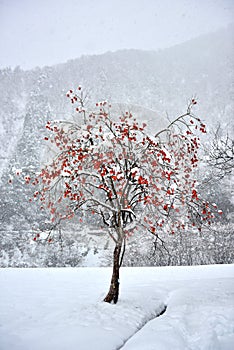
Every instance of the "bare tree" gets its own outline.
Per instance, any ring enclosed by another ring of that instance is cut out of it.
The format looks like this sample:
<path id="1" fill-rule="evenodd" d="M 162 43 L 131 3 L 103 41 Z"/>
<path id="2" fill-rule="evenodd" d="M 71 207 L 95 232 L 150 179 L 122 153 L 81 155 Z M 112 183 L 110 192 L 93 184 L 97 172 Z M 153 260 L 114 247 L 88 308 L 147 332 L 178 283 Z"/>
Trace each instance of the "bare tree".
<path id="1" fill-rule="evenodd" d="M 218 177 L 221 178 L 225 176 L 226 175 L 231 173 L 234 167 L 234 140 L 230 138 L 228 134 L 227 135 L 223 137 L 221 134 L 221 129 L 219 125 L 214 135 L 214 138 L 210 146 L 208 164 L 218 171 Z"/>

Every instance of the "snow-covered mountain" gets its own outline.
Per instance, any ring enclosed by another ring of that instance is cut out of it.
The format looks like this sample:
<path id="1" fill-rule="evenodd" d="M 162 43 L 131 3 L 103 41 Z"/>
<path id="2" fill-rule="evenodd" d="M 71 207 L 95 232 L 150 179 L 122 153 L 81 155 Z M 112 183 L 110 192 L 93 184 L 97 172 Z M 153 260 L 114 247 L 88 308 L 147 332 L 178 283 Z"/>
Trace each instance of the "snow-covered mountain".
<path id="1" fill-rule="evenodd" d="M 65 97 L 66 91 L 80 83 L 89 91 L 92 101 L 108 99 L 115 103 L 121 103 L 128 106 L 137 105 L 147 119 L 156 119 L 160 124 L 160 118 L 167 116 L 175 116 L 186 108 L 187 102 L 194 94 L 198 97 L 199 105 L 197 110 L 210 126 L 216 123 L 229 124 L 232 118 L 234 89 L 234 54 L 233 25 L 224 30 L 197 38 L 165 50 L 156 51 L 123 50 L 115 52 L 109 52 L 101 55 L 85 56 L 56 66 L 40 68 L 28 71 L 23 71 L 18 67 L 13 70 L 7 68 L 0 71 L 0 100 L 1 104 L 0 117 L 0 148 L 1 168 L 6 167 L 8 161 L 17 150 L 17 143 L 25 132 L 28 104 L 34 102 L 34 109 L 31 116 L 33 123 L 38 124 L 37 111 L 42 115 L 46 115 L 49 110 L 54 118 L 61 118 L 72 111 Z M 47 101 L 43 109 L 39 108 L 37 102 L 32 100 L 32 96 L 35 92 Z M 152 109 L 155 113 L 150 113 Z"/>

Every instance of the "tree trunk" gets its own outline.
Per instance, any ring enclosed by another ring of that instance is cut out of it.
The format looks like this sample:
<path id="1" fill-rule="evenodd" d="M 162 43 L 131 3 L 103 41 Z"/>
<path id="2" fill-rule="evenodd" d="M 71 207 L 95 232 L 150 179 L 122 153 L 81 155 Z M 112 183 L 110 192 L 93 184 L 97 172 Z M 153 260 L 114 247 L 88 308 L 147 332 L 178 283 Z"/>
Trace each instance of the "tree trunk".
<path id="1" fill-rule="evenodd" d="M 114 250 L 113 259 L 113 269 L 110 287 L 108 293 L 104 299 L 105 302 L 112 303 L 112 301 L 115 305 L 118 301 L 119 291 L 119 270 L 121 265 L 121 261 L 122 259 L 120 255 L 121 254 L 122 242 L 122 241 L 118 242 L 117 242 Z"/>

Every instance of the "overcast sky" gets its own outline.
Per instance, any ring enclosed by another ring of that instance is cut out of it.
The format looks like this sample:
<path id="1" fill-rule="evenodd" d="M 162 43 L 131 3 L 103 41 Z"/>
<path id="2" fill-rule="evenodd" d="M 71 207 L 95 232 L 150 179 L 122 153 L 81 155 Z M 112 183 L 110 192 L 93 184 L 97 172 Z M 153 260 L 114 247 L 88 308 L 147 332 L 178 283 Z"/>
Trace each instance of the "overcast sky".
<path id="1" fill-rule="evenodd" d="M 84 54 L 96 54 L 126 48 L 132 48 L 154 50 L 160 48 L 169 47 L 205 33 L 214 31 L 234 22 L 234 0 L 0 0 L 0 68 L 8 66 L 14 67 L 18 65 L 25 69 L 64 62 L 69 59 L 78 57 Z"/>

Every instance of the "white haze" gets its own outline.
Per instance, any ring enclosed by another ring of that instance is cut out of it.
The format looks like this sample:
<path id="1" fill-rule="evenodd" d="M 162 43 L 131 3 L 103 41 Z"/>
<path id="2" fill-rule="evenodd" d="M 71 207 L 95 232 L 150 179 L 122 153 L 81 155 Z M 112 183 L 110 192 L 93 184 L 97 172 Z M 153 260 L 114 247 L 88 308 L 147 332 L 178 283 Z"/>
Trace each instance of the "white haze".
<path id="1" fill-rule="evenodd" d="M 69 0 L 65 1 L 61 0 L 0 0 L 0 68 L 8 66 L 14 67 L 18 65 L 25 69 L 29 69 L 38 66 L 51 65 L 87 54 L 99 54 L 104 52 L 127 48 L 151 50 L 168 47 L 180 43 L 208 32 L 212 32 L 231 23 L 234 17 L 234 2 L 230 0 L 149 0 L 145 1 L 137 0 Z"/>

